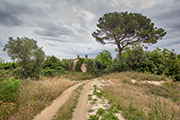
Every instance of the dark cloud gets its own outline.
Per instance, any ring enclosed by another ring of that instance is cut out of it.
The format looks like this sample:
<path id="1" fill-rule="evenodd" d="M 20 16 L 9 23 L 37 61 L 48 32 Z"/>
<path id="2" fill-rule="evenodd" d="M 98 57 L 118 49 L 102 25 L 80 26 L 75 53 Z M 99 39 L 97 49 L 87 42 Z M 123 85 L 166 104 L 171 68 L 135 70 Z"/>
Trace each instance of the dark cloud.
<path id="1" fill-rule="evenodd" d="M 0 0 L 0 25 L 8 27 L 21 26 L 25 24 L 23 23 L 25 23 L 27 19 L 29 19 L 33 20 L 33 15 L 37 15 L 35 17 L 42 15 L 44 15 L 43 10 L 41 10 L 41 8 L 30 5 L 32 4 L 30 3 L 27 4 L 27 3 L 23 1 L 21 2 L 16 2 L 18 3 L 12 1 L 4 0 Z"/>
<path id="2" fill-rule="evenodd" d="M 56 22 L 55 23 L 43 22 L 44 23 L 39 23 L 38 26 L 43 30 L 35 30 L 34 33 L 37 33 L 35 34 L 45 36 L 56 37 L 65 36 L 69 35 L 73 35 L 75 33 L 70 29 L 68 28 L 64 25 L 62 23 Z"/>
<path id="3" fill-rule="evenodd" d="M 55 38 L 49 37 L 51 38 L 47 37 L 49 38 L 45 37 L 42 37 L 43 40 L 51 41 L 60 42 L 66 42 L 67 44 L 68 41 L 63 40 Z"/>
<path id="4" fill-rule="evenodd" d="M 4 26 L 8 26 L 10 27 L 15 26 L 19 26 L 23 24 L 23 20 L 21 14 L 29 13 L 31 12 L 30 9 L 20 4 L 13 4 L 6 1 L 1 1 L 0 8 L 0 24 Z"/>

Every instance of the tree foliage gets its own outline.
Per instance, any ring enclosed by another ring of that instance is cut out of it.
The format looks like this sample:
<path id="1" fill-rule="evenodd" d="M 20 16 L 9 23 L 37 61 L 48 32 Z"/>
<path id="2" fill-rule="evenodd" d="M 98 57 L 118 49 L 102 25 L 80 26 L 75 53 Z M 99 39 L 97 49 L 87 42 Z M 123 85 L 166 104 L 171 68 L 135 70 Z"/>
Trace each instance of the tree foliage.
<path id="1" fill-rule="evenodd" d="M 8 42 L 5 45 L 3 50 L 6 51 L 12 60 L 18 62 L 18 63 L 22 68 L 22 76 L 26 78 L 29 77 L 34 77 L 39 78 L 39 76 L 42 70 L 41 67 L 44 61 L 45 55 L 43 49 L 39 47 L 38 46 L 36 41 L 32 39 L 30 39 L 26 37 L 21 38 L 17 37 L 17 39 L 12 39 L 14 38 L 10 37 Z"/>
<path id="2" fill-rule="evenodd" d="M 65 69 L 64 70 L 63 65 L 59 59 L 54 56 L 50 56 L 52 57 L 47 57 L 47 58 L 42 67 L 43 69 L 43 73 L 41 73 L 45 76 L 54 76 L 59 75 L 63 73 L 64 73 Z"/>
<path id="3" fill-rule="evenodd" d="M 97 26 L 99 28 L 91 34 L 93 35 L 91 36 L 95 37 L 96 41 L 103 45 L 106 44 L 113 44 L 117 45 L 119 54 L 119 62 L 121 59 L 121 54 L 124 48 L 129 45 L 133 44 L 137 42 L 149 43 L 153 44 L 157 42 L 158 39 L 162 39 L 162 37 L 167 33 L 163 30 L 165 29 L 154 27 L 154 23 L 151 22 L 151 19 L 147 18 L 147 17 L 142 15 L 138 13 L 133 13 L 123 12 L 117 13 L 119 12 L 115 12 L 113 13 L 108 13 L 104 14 L 104 16 L 99 18 Z"/>
<path id="4" fill-rule="evenodd" d="M 105 68 L 110 64 L 113 62 L 111 52 L 107 50 L 101 50 L 103 51 L 99 52 L 99 55 L 98 53 L 95 59 L 99 61 L 100 61 L 100 62 L 103 66 L 103 68 Z"/>

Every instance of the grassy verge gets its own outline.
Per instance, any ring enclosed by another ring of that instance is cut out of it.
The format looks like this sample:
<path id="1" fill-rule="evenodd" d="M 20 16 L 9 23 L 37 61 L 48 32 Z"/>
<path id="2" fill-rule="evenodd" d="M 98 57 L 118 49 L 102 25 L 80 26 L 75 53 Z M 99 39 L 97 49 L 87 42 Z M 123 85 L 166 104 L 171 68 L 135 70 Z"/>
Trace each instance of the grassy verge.
<path id="1" fill-rule="evenodd" d="M 72 113 L 78 102 L 78 97 L 79 99 L 80 91 L 83 89 L 83 85 L 79 86 L 75 91 L 74 90 L 71 96 L 66 102 L 59 110 L 57 114 L 54 118 L 54 120 L 70 120 L 72 117 Z"/>
<path id="2" fill-rule="evenodd" d="M 19 99 L 14 103 L 11 103 L 14 105 L 12 109 L 12 107 L 6 107 L 7 105 L 5 104 L 0 107 L 4 109 L 0 109 L 2 110 L 6 110 L 8 112 L 9 116 L 6 116 L 6 119 L 12 120 L 16 119 L 17 120 L 31 120 L 33 117 L 34 116 L 40 112 L 47 106 L 56 98 L 65 90 L 76 83 L 75 81 L 71 81 L 69 80 L 56 77 L 52 78 L 47 78 L 43 80 L 37 81 L 28 80 L 24 81 L 21 87 L 21 91 Z"/>
<path id="3" fill-rule="evenodd" d="M 104 89 L 103 90 L 103 95 L 112 105 L 115 108 L 122 111 L 122 113 L 123 117 L 129 120 L 137 120 L 141 119 L 148 120 L 154 119 L 159 120 L 179 119 L 180 117 L 179 98 L 180 100 L 180 84 L 177 82 L 173 82 L 173 81 L 163 77 L 154 75 L 140 73 L 140 74 L 133 72 L 124 72 L 120 73 L 116 73 L 110 74 L 106 76 L 103 76 L 102 79 L 107 80 L 111 79 L 110 80 L 115 84 L 112 86 L 108 86 Z M 161 86 L 157 86 L 145 83 L 143 84 L 135 84 L 131 83 L 132 78 L 133 79 L 139 80 L 158 81 L 164 80 L 168 83 L 166 83 Z"/>

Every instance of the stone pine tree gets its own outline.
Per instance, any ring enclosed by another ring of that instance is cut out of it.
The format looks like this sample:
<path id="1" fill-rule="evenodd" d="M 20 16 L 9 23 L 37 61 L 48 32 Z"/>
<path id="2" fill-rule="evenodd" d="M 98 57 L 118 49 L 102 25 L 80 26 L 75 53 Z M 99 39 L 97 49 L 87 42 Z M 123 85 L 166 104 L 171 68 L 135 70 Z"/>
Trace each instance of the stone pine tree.
<path id="1" fill-rule="evenodd" d="M 104 16 L 99 18 L 97 26 L 99 28 L 91 34 L 96 40 L 98 42 L 101 44 L 113 44 L 117 45 L 118 49 L 118 54 L 119 54 L 118 58 L 120 62 L 121 60 L 121 54 L 123 50 L 126 46 L 131 45 L 138 42 L 141 43 L 141 42 L 146 43 L 154 44 L 158 42 L 156 41 L 163 38 L 163 37 L 166 33 L 164 29 L 160 28 L 154 27 L 154 23 L 151 22 L 151 19 L 150 19 L 143 15 L 138 13 L 119 12 L 116 12 L 112 13 L 108 13 L 104 14 Z"/>

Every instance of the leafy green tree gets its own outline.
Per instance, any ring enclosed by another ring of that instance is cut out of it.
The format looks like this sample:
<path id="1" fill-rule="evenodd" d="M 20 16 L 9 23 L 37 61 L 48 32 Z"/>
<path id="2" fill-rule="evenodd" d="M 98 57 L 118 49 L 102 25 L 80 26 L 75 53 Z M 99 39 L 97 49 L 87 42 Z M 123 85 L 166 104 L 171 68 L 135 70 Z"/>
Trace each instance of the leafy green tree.
<path id="1" fill-rule="evenodd" d="M 36 41 L 32 39 L 30 39 L 26 37 L 21 38 L 17 37 L 17 39 L 12 39 L 14 38 L 10 37 L 8 42 L 5 45 L 3 50 L 6 51 L 7 51 L 8 54 L 13 61 L 17 61 L 20 67 L 21 65 L 22 69 L 22 76 L 26 78 L 29 77 L 34 77 L 39 78 L 39 76 L 42 70 L 41 68 L 44 61 L 45 55 L 43 49 L 39 47 L 38 46 Z"/>
<path id="2" fill-rule="evenodd" d="M 43 75 L 46 76 L 52 76 L 61 75 L 59 74 L 64 73 L 65 69 L 64 70 L 63 65 L 59 59 L 54 56 L 50 56 L 52 57 L 47 57 L 47 58 L 42 67 L 43 69 Z"/>
<path id="3" fill-rule="evenodd" d="M 137 13 L 119 12 L 121 13 L 115 12 L 113 13 L 108 13 L 104 14 L 104 16 L 99 18 L 97 26 L 100 29 L 98 29 L 92 33 L 92 36 L 95 37 L 96 41 L 103 45 L 106 44 L 113 44 L 117 45 L 118 49 L 119 57 L 119 61 L 121 61 L 121 54 L 124 48 L 129 45 L 133 44 L 137 42 L 149 43 L 153 44 L 157 42 L 158 39 L 162 39 L 162 37 L 167 33 L 163 30 L 165 29 L 154 27 L 154 23 L 151 22 L 151 19 L 147 18 L 147 17 Z"/>
<path id="4" fill-rule="evenodd" d="M 162 74 L 165 68 L 165 57 L 162 52 L 162 50 L 157 47 L 155 50 L 151 51 L 148 52 L 149 58 L 149 60 L 153 63 L 155 68 L 154 67 L 153 73 L 155 73 L 159 75 Z"/>
<path id="5" fill-rule="evenodd" d="M 111 53 L 109 52 L 111 51 L 106 50 L 102 50 L 102 52 L 101 52 L 97 55 L 95 59 L 99 61 L 100 61 L 100 62 L 103 66 L 105 68 L 110 64 L 113 62 Z"/>
<path id="6" fill-rule="evenodd" d="M 178 57 L 174 50 L 171 51 L 165 48 L 164 49 L 163 51 L 162 51 L 165 57 L 165 67 L 164 74 L 168 76 L 171 76 L 172 79 L 174 79 L 174 77 L 180 74 L 180 65 L 178 59 Z"/>
<path id="7" fill-rule="evenodd" d="M 154 69 L 154 65 L 150 60 L 149 62 L 149 58 L 147 52 L 145 52 L 141 46 L 137 44 L 137 45 L 132 46 L 132 48 L 131 49 L 127 49 L 127 54 L 124 59 L 125 60 L 123 60 L 126 67 L 126 69 L 131 70 L 145 72 L 145 71 L 150 72 L 152 72 L 153 67 Z"/>

